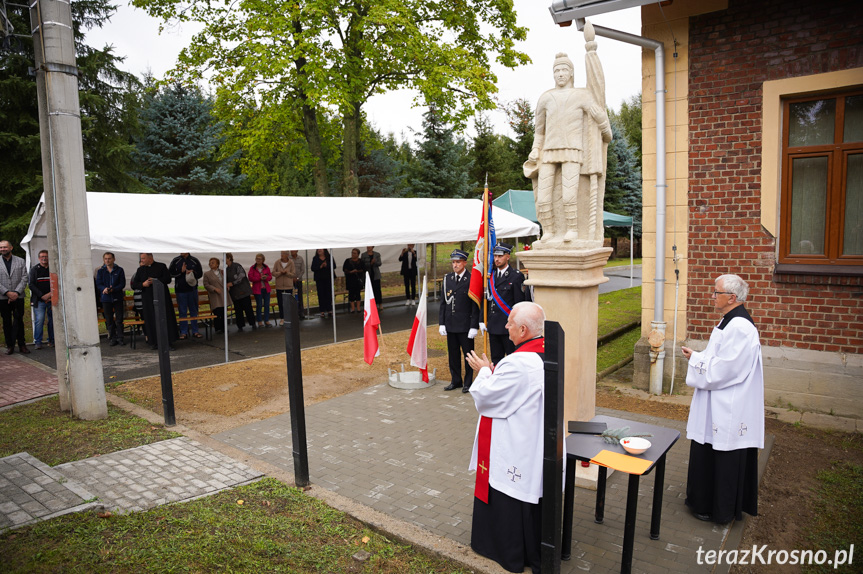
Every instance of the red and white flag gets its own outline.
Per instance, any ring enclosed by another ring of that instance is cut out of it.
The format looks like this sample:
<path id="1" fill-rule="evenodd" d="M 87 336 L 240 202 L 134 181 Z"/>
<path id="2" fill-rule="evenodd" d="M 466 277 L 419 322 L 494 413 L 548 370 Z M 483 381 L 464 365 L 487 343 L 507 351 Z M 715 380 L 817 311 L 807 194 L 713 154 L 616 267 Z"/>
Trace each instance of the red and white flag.
<path id="1" fill-rule="evenodd" d="M 410 365 L 420 368 L 423 381 L 429 383 L 428 368 L 427 337 L 427 290 L 426 279 L 424 276 L 422 293 L 419 303 L 406 351 L 411 356 Z"/>
<path id="2" fill-rule="evenodd" d="M 367 271 L 365 286 L 364 313 L 364 361 L 370 365 L 373 363 L 374 358 L 380 355 L 379 344 L 377 337 L 377 331 L 380 321 L 378 313 L 371 280 L 369 273 Z"/>

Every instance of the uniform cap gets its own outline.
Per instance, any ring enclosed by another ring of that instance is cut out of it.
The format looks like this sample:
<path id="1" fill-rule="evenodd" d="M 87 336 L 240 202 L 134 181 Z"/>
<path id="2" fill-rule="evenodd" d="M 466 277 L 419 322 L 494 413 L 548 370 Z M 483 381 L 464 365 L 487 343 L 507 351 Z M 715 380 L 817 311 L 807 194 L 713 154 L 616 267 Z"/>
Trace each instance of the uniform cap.
<path id="1" fill-rule="evenodd" d="M 502 255 L 511 254 L 512 248 L 513 250 L 513 245 L 501 242 L 496 245 L 493 252 L 494 255 Z"/>
<path id="2" fill-rule="evenodd" d="M 467 261 L 469 255 L 465 251 L 458 249 L 454 249 L 451 254 L 451 260 L 462 260 Z"/>

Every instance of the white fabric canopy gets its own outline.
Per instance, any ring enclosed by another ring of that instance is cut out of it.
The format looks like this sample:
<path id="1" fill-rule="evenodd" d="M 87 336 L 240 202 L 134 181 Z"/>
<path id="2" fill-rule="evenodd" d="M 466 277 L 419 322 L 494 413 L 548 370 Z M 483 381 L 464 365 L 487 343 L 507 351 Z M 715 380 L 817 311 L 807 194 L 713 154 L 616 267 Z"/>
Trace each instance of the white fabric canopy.
<path id="1" fill-rule="evenodd" d="M 187 252 L 200 256 L 227 252 L 242 253 L 276 253 L 285 249 L 350 248 L 357 247 L 431 243 L 475 240 L 482 212 L 481 200 L 474 199 L 284 197 L 280 196 L 189 196 L 150 194 L 128 194 L 87 192 L 91 248 L 94 252 L 94 264 L 101 264 L 101 252 L 134 253 L 174 254 Z M 493 211 L 497 237 L 519 237 L 539 234 L 539 225 L 502 209 Z M 48 245 L 43 196 L 34 213 L 28 234 L 21 244 L 31 257 Z"/>

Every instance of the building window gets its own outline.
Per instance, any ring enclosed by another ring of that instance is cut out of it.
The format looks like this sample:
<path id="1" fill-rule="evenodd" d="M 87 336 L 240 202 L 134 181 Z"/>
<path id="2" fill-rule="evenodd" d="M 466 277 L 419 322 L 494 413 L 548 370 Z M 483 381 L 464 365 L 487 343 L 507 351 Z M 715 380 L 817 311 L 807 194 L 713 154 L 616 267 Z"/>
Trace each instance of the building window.
<path id="1" fill-rule="evenodd" d="M 782 190 L 780 244 L 780 264 L 863 266 L 863 90 L 836 95 L 789 99 L 783 105 Z"/>

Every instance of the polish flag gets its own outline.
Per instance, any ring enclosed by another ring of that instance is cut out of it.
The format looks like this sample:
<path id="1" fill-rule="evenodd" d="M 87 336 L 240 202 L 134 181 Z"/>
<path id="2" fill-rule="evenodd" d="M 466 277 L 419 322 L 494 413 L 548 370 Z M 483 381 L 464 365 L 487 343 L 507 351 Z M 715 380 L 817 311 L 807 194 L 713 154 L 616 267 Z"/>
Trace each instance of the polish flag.
<path id="1" fill-rule="evenodd" d="M 424 276 L 422 293 L 419 303 L 406 351 L 411 356 L 410 365 L 419 368 L 422 374 L 423 381 L 429 383 L 428 368 L 427 339 L 427 290 L 426 279 Z"/>
<path id="2" fill-rule="evenodd" d="M 369 273 L 367 271 L 366 275 L 364 307 L 364 359 L 367 364 L 371 365 L 375 357 L 380 355 L 378 339 L 377 338 L 377 330 L 380 323 L 371 280 Z"/>

